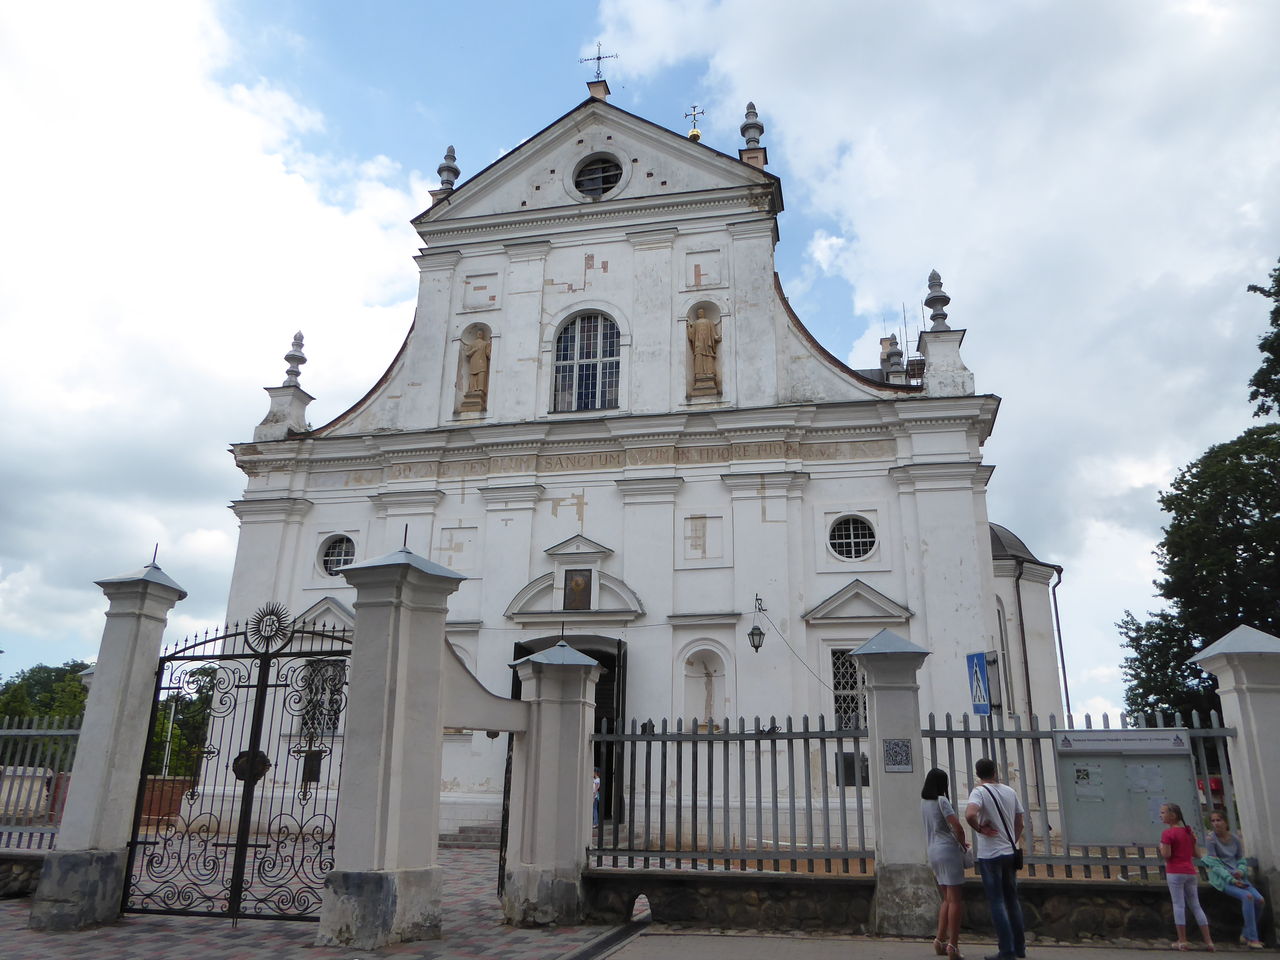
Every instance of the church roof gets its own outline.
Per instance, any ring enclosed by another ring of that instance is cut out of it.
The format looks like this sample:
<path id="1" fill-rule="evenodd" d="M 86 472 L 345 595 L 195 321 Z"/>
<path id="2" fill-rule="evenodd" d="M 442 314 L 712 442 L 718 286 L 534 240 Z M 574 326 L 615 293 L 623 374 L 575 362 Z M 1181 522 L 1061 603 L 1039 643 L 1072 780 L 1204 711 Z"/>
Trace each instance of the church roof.
<path id="1" fill-rule="evenodd" d="M 993 560 L 1008 559 L 1018 559 L 1048 566 L 1034 555 L 1020 538 L 1003 526 L 993 523 L 989 523 L 991 546 Z"/>

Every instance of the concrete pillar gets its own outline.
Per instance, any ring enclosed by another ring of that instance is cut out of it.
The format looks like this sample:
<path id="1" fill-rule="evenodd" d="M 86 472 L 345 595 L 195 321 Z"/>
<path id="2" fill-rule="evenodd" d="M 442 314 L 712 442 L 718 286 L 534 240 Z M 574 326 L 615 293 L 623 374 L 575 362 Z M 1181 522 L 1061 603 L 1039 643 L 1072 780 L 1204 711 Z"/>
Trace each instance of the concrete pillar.
<path id="1" fill-rule="evenodd" d="M 110 601 L 57 841 L 57 849 L 47 855 L 30 913 L 30 927 L 45 930 L 72 930 L 112 921 L 120 915 L 128 862 L 127 846 L 131 832 L 155 686 L 159 653 L 169 610 L 188 594 L 153 563 L 133 574 L 96 581 Z"/>
<path id="2" fill-rule="evenodd" d="M 1227 743 L 1239 820 L 1238 827 L 1249 855 L 1256 857 L 1273 896 L 1280 890 L 1280 737 L 1275 736 L 1280 715 L 1280 638 L 1242 624 L 1189 660 L 1216 676 L 1224 724 L 1238 731 Z"/>
<path id="3" fill-rule="evenodd" d="M 513 760 L 512 800 L 503 906 L 504 915 L 511 924 L 522 926 L 580 922 L 583 904 L 582 878 L 591 823 L 592 770 L 589 740 L 594 722 L 595 687 L 602 670 L 596 661 L 561 642 L 554 647 L 513 663 L 522 684 L 522 699 L 531 703 L 527 734 L 517 738 Z"/>
<path id="4" fill-rule="evenodd" d="M 938 903 L 935 876 L 925 860 L 920 808 L 920 789 L 926 771 L 922 744 L 917 673 L 929 653 L 888 630 L 881 630 L 854 654 L 867 680 L 871 759 L 870 782 L 876 855 L 876 888 L 873 896 L 870 924 L 874 936 L 925 936 L 935 930 Z"/>
<path id="5" fill-rule="evenodd" d="M 441 928 L 441 877 L 437 861 L 446 643 L 444 629 L 447 598 L 464 578 L 403 548 L 390 554 L 341 569 L 357 593 L 335 845 L 335 869 L 326 877 L 317 943 L 371 949 L 390 943 L 439 937 Z"/>

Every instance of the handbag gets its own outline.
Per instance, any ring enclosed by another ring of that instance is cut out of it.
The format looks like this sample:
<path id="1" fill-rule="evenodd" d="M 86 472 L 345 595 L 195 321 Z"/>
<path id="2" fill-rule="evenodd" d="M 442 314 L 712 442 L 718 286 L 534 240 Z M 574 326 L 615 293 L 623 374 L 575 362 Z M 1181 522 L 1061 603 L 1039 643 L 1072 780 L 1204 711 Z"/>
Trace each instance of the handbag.
<path id="1" fill-rule="evenodd" d="M 984 785 L 984 788 L 992 798 L 1005 832 L 1014 848 L 1013 855 L 1014 859 L 1013 864 L 1015 871 L 1021 871 L 1024 866 L 1024 858 L 1022 849 L 1014 838 L 1005 818 L 998 798 L 990 788 Z"/>

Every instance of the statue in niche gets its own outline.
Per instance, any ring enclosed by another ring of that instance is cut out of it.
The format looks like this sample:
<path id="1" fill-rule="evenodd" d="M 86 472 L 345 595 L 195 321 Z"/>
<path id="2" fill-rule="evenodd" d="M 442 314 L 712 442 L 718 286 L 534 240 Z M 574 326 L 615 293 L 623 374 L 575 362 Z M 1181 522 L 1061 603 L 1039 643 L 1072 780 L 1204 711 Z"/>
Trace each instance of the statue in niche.
<path id="1" fill-rule="evenodd" d="M 492 344 L 487 331 L 482 327 L 477 329 L 470 341 L 463 340 L 462 350 L 467 372 L 466 388 L 460 408 L 461 412 L 479 412 L 487 409 L 487 394 Z"/>
<path id="2" fill-rule="evenodd" d="M 693 379 L 691 396 L 704 396 L 719 395 L 721 391 L 717 365 L 718 348 L 722 338 L 718 323 L 707 317 L 704 308 L 698 307 L 695 318 L 687 322 L 687 336 L 692 353 Z"/>

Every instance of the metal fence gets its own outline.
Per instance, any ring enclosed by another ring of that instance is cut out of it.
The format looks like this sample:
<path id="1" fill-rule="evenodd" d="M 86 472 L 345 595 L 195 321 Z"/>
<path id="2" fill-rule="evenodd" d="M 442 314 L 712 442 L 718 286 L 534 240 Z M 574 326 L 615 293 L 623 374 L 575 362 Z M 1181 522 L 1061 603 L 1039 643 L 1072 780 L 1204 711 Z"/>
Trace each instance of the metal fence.
<path id="1" fill-rule="evenodd" d="M 974 761 L 985 756 L 997 761 L 1001 780 L 1017 789 L 1026 812 L 1024 850 L 1028 876 L 1074 879 L 1159 879 L 1163 874 L 1154 835 L 1151 845 L 1105 846 L 1072 844 L 1062 835 L 1053 730 L 1112 729 L 1109 717 L 1103 714 L 1097 728 L 1087 713 L 1081 727 L 1070 714 L 1062 727 L 1052 714 L 1044 727 L 1034 715 L 1026 726 L 1017 716 L 1011 719 L 961 716 L 958 726 L 948 713 L 941 728 L 932 713 L 922 733 L 927 763 L 949 772 L 954 796 L 962 802 L 976 783 L 973 774 Z M 1213 808 L 1234 812 L 1235 801 L 1227 753 L 1227 739 L 1236 733 L 1234 728 L 1224 727 L 1217 712 L 1207 716 L 1158 715 L 1150 725 L 1141 717 L 1119 717 L 1119 728 L 1186 727 L 1190 735 L 1201 817 L 1185 810 L 1188 824 L 1198 828 Z"/>
<path id="2" fill-rule="evenodd" d="M 867 789 L 866 728 L 828 728 L 820 715 L 814 728 L 806 715 L 796 727 L 791 718 L 732 722 L 677 721 L 631 721 L 629 731 L 608 727 L 593 736 L 593 746 L 602 781 L 599 822 L 593 828 L 589 855 L 595 866 L 656 869 L 759 870 L 845 874 L 870 872 L 873 855 L 867 825 L 870 797 Z"/>
<path id="3" fill-rule="evenodd" d="M 81 724 L 80 718 L 56 717 L 0 717 L 0 848 L 33 849 L 51 849 L 61 819 Z"/>

